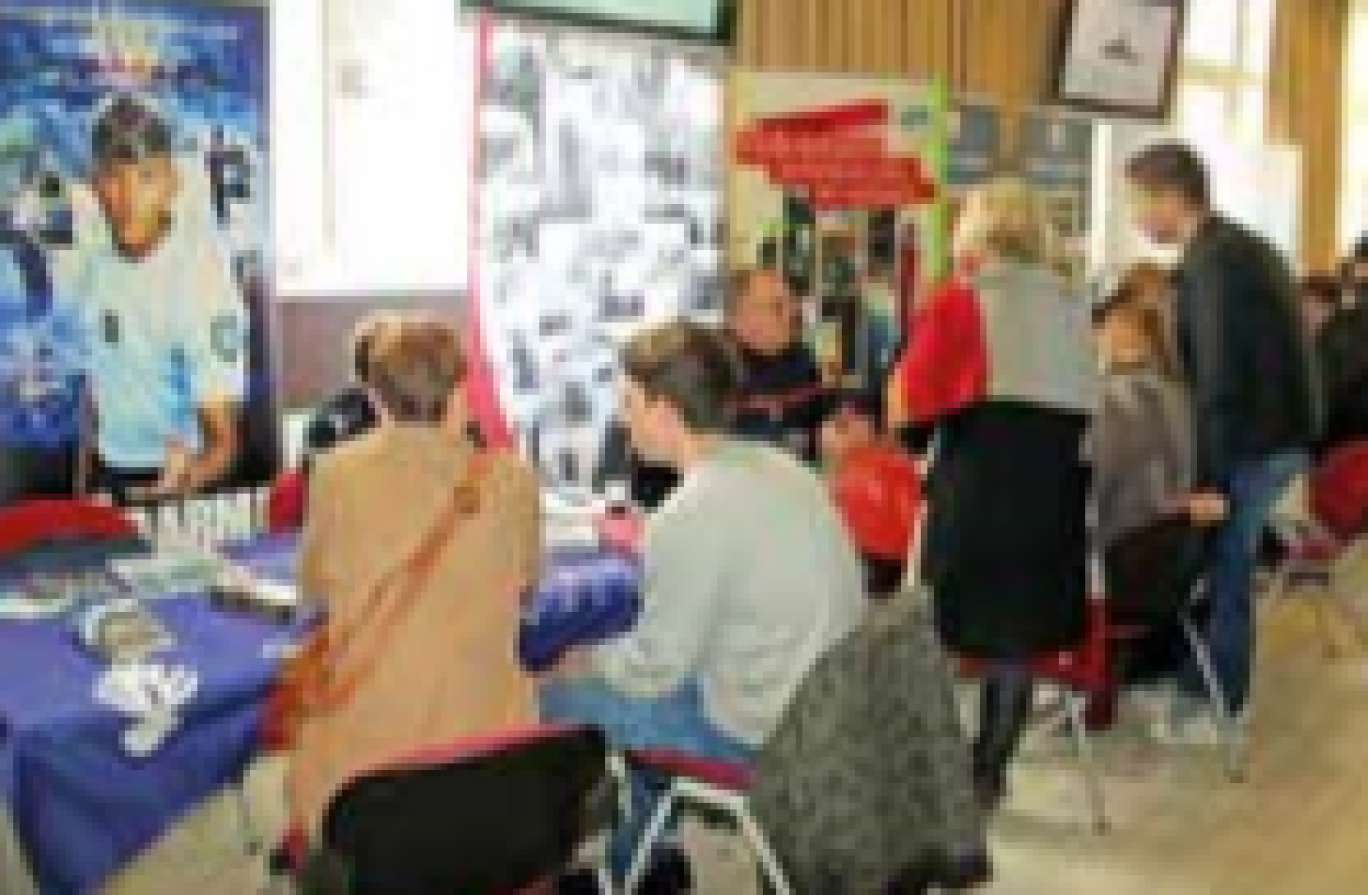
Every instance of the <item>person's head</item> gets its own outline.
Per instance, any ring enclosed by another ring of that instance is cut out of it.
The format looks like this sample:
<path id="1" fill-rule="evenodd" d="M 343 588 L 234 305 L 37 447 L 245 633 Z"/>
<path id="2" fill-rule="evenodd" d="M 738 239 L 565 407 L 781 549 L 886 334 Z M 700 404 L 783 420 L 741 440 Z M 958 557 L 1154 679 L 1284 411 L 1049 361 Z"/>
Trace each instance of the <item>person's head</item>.
<path id="1" fill-rule="evenodd" d="M 730 278 L 726 299 L 726 316 L 728 328 L 736 339 L 747 349 L 764 355 L 777 355 L 791 347 L 799 336 L 801 310 L 781 274 L 777 271 L 758 269 L 737 272 Z"/>
<path id="2" fill-rule="evenodd" d="M 1052 267 L 1058 258 L 1057 237 L 1047 205 L 1038 191 L 1020 179 L 1003 177 L 971 191 L 966 200 L 956 225 L 953 250 L 957 264 L 968 270 L 990 261 L 1007 261 L 1031 266 Z"/>
<path id="3" fill-rule="evenodd" d="M 367 387 L 371 384 L 375 346 L 384 328 L 394 322 L 396 318 L 394 314 L 381 312 L 370 314 L 361 319 L 353 329 L 351 346 L 352 374 L 356 383 Z"/>
<path id="4" fill-rule="evenodd" d="M 1345 261 L 1343 270 L 1345 290 L 1359 303 L 1368 303 L 1368 235 L 1364 235 L 1359 239 L 1350 255 Z"/>
<path id="5" fill-rule="evenodd" d="M 129 96 L 120 96 L 112 101 L 100 116 L 94 128 L 92 152 L 93 167 L 92 183 L 117 246 L 129 256 L 141 257 L 149 253 L 162 241 L 172 220 L 172 214 L 182 186 L 173 153 L 173 135 L 170 126 L 148 106 Z"/>
<path id="6" fill-rule="evenodd" d="M 1097 345 L 1103 368 L 1137 364 L 1150 366 L 1167 374 L 1173 373 L 1175 365 L 1169 333 L 1169 322 L 1163 303 L 1155 300 L 1155 293 L 1144 288 L 1149 275 L 1132 271 L 1121 283 L 1096 315 Z"/>
<path id="7" fill-rule="evenodd" d="M 876 393 L 853 392 L 840 396 L 832 411 L 823 422 L 819 431 L 819 445 L 822 463 L 830 470 L 839 469 L 852 454 L 878 442 L 882 433 L 880 400 Z"/>
<path id="8" fill-rule="evenodd" d="M 719 331 L 693 322 L 679 320 L 646 330 L 631 340 L 622 354 L 622 389 L 623 415 L 634 449 L 646 461 L 680 468 L 690 462 L 702 442 L 724 432 L 730 424 L 730 406 L 740 387 L 740 370 L 733 349 Z"/>
<path id="9" fill-rule="evenodd" d="M 1300 307 L 1303 320 L 1308 332 L 1314 336 L 1319 333 L 1322 329 L 1340 309 L 1342 296 L 1341 284 L 1334 276 L 1315 274 L 1303 278 L 1300 285 Z"/>
<path id="10" fill-rule="evenodd" d="M 461 390 L 467 367 L 458 329 L 450 323 L 433 317 L 414 315 L 391 317 L 376 333 L 370 351 L 368 385 L 387 417 L 401 424 L 437 425 L 444 424 L 463 432 L 466 422 Z"/>
<path id="11" fill-rule="evenodd" d="M 1133 212 L 1138 229 L 1153 242 L 1162 246 L 1178 246 L 1184 244 L 1209 216 L 1211 207 L 1210 182 L 1206 162 L 1190 145 L 1176 141 L 1165 141 L 1147 147 L 1131 157 L 1126 166 L 1127 181 L 1132 191 Z"/>

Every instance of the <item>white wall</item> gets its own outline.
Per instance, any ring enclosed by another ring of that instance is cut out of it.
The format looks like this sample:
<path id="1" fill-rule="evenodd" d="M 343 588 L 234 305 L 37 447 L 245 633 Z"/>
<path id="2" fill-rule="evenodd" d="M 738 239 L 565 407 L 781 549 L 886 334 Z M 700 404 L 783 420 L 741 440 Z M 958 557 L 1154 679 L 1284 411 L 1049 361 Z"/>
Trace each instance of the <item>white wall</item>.
<path id="1" fill-rule="evenodd" d="M 287 300 L 317 295 L 371 297 L 377 293 L 462 290 L 466 289 L 475 69 L 473 29 L 460 20 L 457 0 L 290 0 L 273 4 L 273 161 L 275 170 L 278 292 Z"/>

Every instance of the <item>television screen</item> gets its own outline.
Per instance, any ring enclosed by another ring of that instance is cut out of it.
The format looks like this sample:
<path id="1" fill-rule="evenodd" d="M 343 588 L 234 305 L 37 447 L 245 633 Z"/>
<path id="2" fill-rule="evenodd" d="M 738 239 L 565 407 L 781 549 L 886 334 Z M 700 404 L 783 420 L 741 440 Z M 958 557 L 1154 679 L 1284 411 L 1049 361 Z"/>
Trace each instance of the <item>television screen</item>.
<path id="1" fill-rule="evenodd" d="M 735 0 L 464 0 L 465 6 L 501 12 L 530 15 L 594 25 L 721 43 L 730 42 L 734 22 Z"/>

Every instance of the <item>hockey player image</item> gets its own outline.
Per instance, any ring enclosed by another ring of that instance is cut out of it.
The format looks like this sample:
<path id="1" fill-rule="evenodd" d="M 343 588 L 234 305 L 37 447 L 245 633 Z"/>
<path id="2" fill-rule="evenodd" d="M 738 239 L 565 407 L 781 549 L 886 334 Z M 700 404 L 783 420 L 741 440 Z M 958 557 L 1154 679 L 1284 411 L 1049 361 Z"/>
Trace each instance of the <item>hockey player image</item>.
<path id="1" fill-rule="evenodd" d="M 86 362 L 93 418 L 93 482 L 123 502 L 141 502 L 179 497 L 211 488 L 232 470 L 240 445 L 239 406 L 245 397 L 248 345 L 248 314 L 206 214 L 185 196 L 173 128 L 148 105 L 127 95 L 115 97 L 98 116 L 93 131 L 90 184 L 93 207 L 79 214 L 75 245 L 55 267 L 56 292 L 60 299 L 78 303 L 86 329 Z"/>

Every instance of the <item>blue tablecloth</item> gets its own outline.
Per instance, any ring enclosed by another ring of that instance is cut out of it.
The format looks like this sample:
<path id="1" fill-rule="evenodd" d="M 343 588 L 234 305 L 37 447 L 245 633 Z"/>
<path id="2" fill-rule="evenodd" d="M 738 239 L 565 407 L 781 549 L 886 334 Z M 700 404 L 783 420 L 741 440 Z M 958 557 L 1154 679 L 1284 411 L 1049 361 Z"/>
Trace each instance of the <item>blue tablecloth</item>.
<path id="1" fill-rule="evenodd" d="M 45 895 L 93 892 L 127 861 L 162 835 L 178 818 L 232 781 L 249 763 L 257 750 L 260 707 L 274 676 L 279 649 L 299 632 L 250 617 L 217 611 L 205 599 L 185 598 L 153 602 L 154 611 L 179 641 L 165 659 L 191 667 L 199 677 L 199 689 L 184 713 L 184 724 L 154 755 L 140 759 L 125 754 L 119 739 L 127 721 L 94 699 L 93 688 L 102 667 L 77 646 L 68 622 L 58 619 L 29 622 L 0 621 L 0 796 L 8 808 L 35 880 Z M 628 558 L 596 552 L 560 551 L 553 554 L 547 579 L 533 599 L 520 646 L 530 667 L 543 668 L 569 646 L 600 640 L 631 627 L 637 612 L 638 565 Z M 233 552 L 262 576 L 284 580 L 293 577 L 295 544 L 291 539 L 264 539 Z"/>

